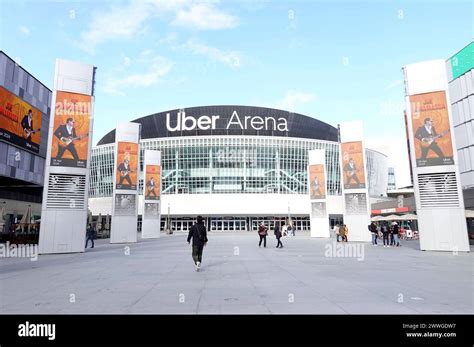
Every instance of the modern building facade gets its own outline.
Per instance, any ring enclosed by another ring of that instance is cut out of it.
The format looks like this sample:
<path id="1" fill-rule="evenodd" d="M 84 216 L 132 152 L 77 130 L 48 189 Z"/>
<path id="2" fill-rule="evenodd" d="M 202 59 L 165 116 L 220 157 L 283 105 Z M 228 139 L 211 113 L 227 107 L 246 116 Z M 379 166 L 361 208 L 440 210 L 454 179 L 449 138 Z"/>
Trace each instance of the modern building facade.
<path id="1" fill-rule="evenodd" d="M 21 217 L 30 205 L 34 216 L 39 216 L 41 212 L 41 205 L 47 144 L 52 92 L 31 74 L 0 50 L 0 202 L 5 208 L 5 230 L 9 230 L 9 225 Z M 31 120 L 28 119 L 28 114 L 31 109 Z"/>
<path id="2" fill-rule="evenodd" d="M 450 100 L 453 117 L 453 124 L 457 142 L 456 143 L 459 161 L 459 168 L 464 197 L 465 207 L 468 209 L 474 209 L 474 42 L 472 42 L 446 61 L 446 66 L 447 70 L 450 96 Z"/>
<path id="3" fill-rule="evenodd" d="M 395 168 L 393 167 L 389 167 L 388 170 L 387 189 L 387 191 L 392 191 L 396 189 L 396 183 Z"/>
<path id="4" fill-rule="evenodd" d="M 340 179 L 338 130 L 333 126 L 303 115 L 275 109 L 245 106 L 205 106 L 162 112 L 135 120 L 142 125 L 141 142 L 141 153 L 146 149 L 160 150 L 162 157 L 162 180 L 161 227 L 165 229 L 165 222 L 169 217 L 173 231 L 187 231 L 197 215 L 204 215 L 210 231 L 256 230 L 258 223 L 262 221 L 272 225 L 275 219 L 283 221 L 290 218 L 299 230 L 309 230 L 309 220 L 310 210 L 308 202 L 307 179 L 308 151 L 314 149 L 325 149 L 326 155 L 329 223 L 339 221 L 343 213 Z M 92 151 L 90 197 L 89 206 L 94 216 L 111 214 L 112 204 L 115 130 L 102 138 Z M 375 174 L 369 176 L 369 186 L 373 187 L 372 193 L 376 195 L 386 194 L 387 165 L 386 157 L 380 153 L 368 150 L 367 164 Z M 141 173 L 139 192 L 142 193 L 143 177 Z M 378 182 L 381 176 L 385 176 L 385 183 Z M 376 172 L 380 168 L 386 172 L 381 175 Z M 139 203 L 139 215 L 143 214 Z"/>

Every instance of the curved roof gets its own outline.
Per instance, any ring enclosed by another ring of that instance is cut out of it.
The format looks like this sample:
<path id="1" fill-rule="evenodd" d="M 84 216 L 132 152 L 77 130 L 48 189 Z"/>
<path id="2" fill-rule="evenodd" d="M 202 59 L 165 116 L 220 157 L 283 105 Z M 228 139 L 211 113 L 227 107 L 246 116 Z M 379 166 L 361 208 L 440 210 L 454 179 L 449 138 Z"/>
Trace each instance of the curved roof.
<path id="1" fill-rule="evenodd" d="M 185 114 L 184 119 L 179 109 L 171 110 L 157 113 L 140 118 L 132 122 L 141 124 L 141 138 L 145 139 L 169 137 L 190 136 L 240 135 L 275 136 L 316 139 L 330 141 L 338 141 L 338 133 L 337 128 L 316 119 L 300 114 L 277 109 L 249 106 L 219 105 L 215 106 L 204 106 L 181 109 Z M 99 145 L 115 142 L 115 129 L 106 134 L 97 144 Z"/>

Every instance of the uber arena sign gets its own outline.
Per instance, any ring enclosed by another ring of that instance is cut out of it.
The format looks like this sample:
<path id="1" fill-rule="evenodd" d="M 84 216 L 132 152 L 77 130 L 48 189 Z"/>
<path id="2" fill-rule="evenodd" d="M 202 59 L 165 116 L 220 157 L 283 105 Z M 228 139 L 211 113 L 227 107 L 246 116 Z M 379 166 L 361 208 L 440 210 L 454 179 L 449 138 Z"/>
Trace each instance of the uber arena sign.
<path id="1" fill-rule="evenodd" d="M 235 110 L 234 110 L 225 127 L 219 127 L 219 129 L 234 129 L 236 128 L 231 126 L 236 126 L 243 130 L 247 130 L 284 131 L 288 132 L 288 124 L 286 118 L 280 118 L 276 119 L 273 117 L 247 116 L 241 118 Z M 213 115 L 211 116 L 203 115 L 197 118 L 190 116 L 186 116 L 185 111 L 179 111 L 176 117 L 176 125 L 171 127 L 171 117 L 170 113 L 166 113 L 166 126 L 168 130 L 172 132 L 177 131 L 188 131 L 197 129 L 201 130 L 212 130 L 217 129 L 217 123 L 220 119 L 220 115 Z"/>

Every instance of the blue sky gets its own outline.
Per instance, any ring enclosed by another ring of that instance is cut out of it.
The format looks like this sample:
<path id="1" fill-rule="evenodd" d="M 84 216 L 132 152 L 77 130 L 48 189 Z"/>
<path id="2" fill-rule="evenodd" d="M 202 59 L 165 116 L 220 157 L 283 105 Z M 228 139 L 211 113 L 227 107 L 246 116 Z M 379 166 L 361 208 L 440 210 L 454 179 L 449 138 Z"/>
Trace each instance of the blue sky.
<path id="1" fill-rule="evenodd" d="M 346 120 L 362 119 L 365 123 L 366 144 L 390 155 L 390 164 L 396 167 L 398 186 L 410 183 L 403 122 L 404 92 L 401 69 L 403 65 L 425 60 L 449 58 L 473 39 L 473 1 L 304 1 L 164 1 L 160 0 L 94 1 L 19 1 L 1 0 L 0 48 L 52 89 L 55 58 L 77 60 L 97 66 L 94 143 L 115 126 L 118 120 L 130 120 L 157 112 L 180 107 L 220 104 L 236 104 L 275 107 L 305 114 L 335 125 Z"/>

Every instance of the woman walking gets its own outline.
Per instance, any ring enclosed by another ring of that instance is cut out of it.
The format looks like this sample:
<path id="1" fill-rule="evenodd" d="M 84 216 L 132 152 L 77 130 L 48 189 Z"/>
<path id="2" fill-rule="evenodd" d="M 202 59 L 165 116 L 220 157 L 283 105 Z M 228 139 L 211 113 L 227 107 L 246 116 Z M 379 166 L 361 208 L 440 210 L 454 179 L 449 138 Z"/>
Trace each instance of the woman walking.
<path id="1" fill-rule="evenodd" d="M 276 248 L 283 248 L 283 245 L 281 241 L 282 234 L 280 230 L 280 224 L 277 222 L 275 222 L 274 233 L 278 242 Z"/>
<path id="2" fill-rule="evenodd" d="M 343 224 L 341 228 L 340 226 L 339 232 L 342 238 L 342 242 L 348 242 L 348 228 L 346 224 Z"/>
<path id="3" fill-rule="evenodd" d="M 265 225 L 262 221 L 259 227 L 258 232 L 260 239 L 259 243 L 259 247 L 261 247 L 262 241 L 264 242 L 264 248 L 266 248 L 266 236 L 268 235 L 266 226 Z"/>

